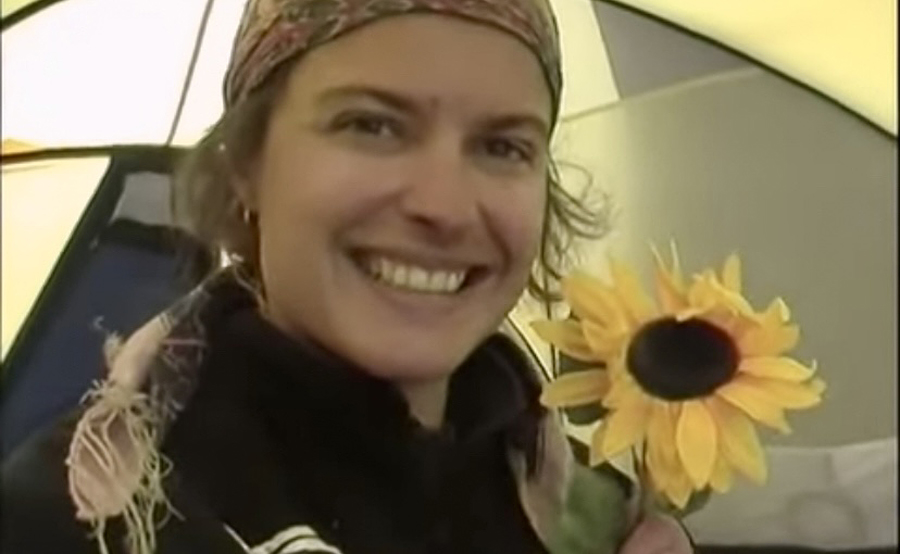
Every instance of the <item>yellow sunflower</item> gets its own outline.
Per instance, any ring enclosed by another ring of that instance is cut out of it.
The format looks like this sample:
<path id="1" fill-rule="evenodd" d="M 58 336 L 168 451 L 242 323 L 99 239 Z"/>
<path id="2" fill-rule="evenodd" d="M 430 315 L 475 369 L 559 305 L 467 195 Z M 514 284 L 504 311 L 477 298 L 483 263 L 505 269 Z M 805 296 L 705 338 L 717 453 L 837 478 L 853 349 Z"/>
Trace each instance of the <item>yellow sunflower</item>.
<path id="1" fill-rule="evenodd" d="M 563 280 L 563 293 L 572 310 L 573 320 L 536 322 L 533 326 L 537 334 L 574 359 L 597 364 L 598 368 L 563 375 L 546 386 L 541 402 L 550 407 L 572 407 L 600 401 L 608 412 L 592 437 L 591 464 L 596 465 L 629 449 L 640 451 L 639 461 L 654 490 L 679 508 L 684 508 L 693 492 L 708 489 L 723 493 L 731 488 L 734 470 L 761 484 L 767 477 L 766 461 L 753 421 L 788 434 L 784 410 L 809 408 L 819 404 L 826 385 L 815 376 L 815 365 L 806 366 L 786 355 L 799 341 L 799 327 L 790 323 L 790 312 L 782 299 L 776 299 L 764 311 L 756 312 L 742 294 L 740 258 L 732 254 L 725 263 L 720 276 L 710 269 L 694 276 L 689 284 L 684 283 L 673 243 L 671 267 L 667 267 L 654 248 L 657 304 L 644 292 L 634 271 L 615 260 L 610 260 L 611 285 L 580 272 Z"/>

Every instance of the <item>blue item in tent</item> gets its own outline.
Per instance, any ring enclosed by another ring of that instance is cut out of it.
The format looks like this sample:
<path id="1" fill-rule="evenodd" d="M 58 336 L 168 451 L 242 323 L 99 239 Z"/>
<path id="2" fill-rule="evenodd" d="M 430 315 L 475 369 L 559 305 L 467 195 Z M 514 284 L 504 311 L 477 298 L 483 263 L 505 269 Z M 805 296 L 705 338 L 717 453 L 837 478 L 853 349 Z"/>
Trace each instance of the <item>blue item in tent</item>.
<path id="1" fill-rule="evenodd" d="M 48 324 L 34 340 L 30 354 L 11 376 L 5 376 L 2 404 L 0 408 L 0 455 L 3 459 L 29 435 L 74 408 L 93 382 L 103 376 L 102 345 L 106 334 L 95 325 L 99 321 L 102 329 L 126 335 L 174 301 L 187 287 L 176 278 L 178 267 L 174 254 L 149 249 L 118 240 L 112 241 L 101 239 L 91 251 L 83 267 L 72 276 L 74 281 L 53 305 Z"/>

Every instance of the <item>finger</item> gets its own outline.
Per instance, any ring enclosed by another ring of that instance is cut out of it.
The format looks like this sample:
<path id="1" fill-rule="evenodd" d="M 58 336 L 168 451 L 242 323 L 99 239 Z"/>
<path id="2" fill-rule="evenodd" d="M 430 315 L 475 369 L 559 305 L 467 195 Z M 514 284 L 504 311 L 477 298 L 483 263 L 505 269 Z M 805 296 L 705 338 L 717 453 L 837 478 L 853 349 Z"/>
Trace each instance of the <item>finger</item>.
<path id="1" fill-rule="evenodd" d="M 657 515 L 650 515 L 641 521 L 626 541 L 618 554 L 692 554 L 693 550 L 689 539 L 685 531 L 675 519 L 669 516 Z"/>

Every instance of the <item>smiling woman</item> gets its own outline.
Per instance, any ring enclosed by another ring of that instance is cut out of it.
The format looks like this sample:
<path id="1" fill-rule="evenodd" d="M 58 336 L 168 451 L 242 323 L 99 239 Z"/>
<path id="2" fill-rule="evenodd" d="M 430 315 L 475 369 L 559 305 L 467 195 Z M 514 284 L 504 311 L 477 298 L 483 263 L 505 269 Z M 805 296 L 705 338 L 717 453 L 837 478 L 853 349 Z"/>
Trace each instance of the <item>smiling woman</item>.
<path id="1" fill-rule="evenodd" d="M 542 0 L 408 0 L 404 3 L 363 0 L 260 0 L 247 5 L 225 83 L 226 114 L 186 159 L 176 184 L 175 213 L 211 250 L 227 252 L 230 263 L 200 283 L 197 289 L 123 342 L 112 336 L 107 345 L 108 378 L 88 394 L 84 408 L 26 444 L 4 468 L 4 520 L 3 550 L 37 552 L 175 552 L 522 553 L 688 552 L 687 537 L 670 522 L 647 520 L 626 540 L 629 527 L 626 492 L 617 476 L 576 466 L 555 415 L 540 408 L 537 377 L 522 351 L 496 331 L 526 287 L 545 300 L 570 236 L 590 233 L 595 219 L 557 185 L 547 150 L 561 95 L 559 48 L 553 16 Z M 85 539 L 92 528 L 99 545 Z"/>
<path id="2" fill-rule="evenodd" d="M 494 330 L 520 295 L 538 246 L 545 193 L 546 158 L 528 154 L 545 149 L 546 138 L 528 127 L 498 129 L 497 121 L 528 118 L 549 127 L 550 97 L 534 57 L 513 38 L 487 28 L 428 14 L 383 21 L 312 51 L 291 75 L 264 142 L 256 175 L 248 178 L 242 202 L 258 221 L 260 274 L 269 318 L 289 334 L 309 336 L 380 377 L 417 383 L 447 376 L 467 357 L 474 343 Z M 410 280 L 421 281 L 434 271 L 463 273 L 461 287 L 449 296 L 410 291 Z M 372 264 L 397 266 L 389 279 L 375 279 L 367 269 Z M 391 91 L 386 95 L 333 93 L 349 86 Z M 478 54 L 483 62 L 475 66 L 467 62 Z M 440 55 L 442 66 L 427 63 Z"/>

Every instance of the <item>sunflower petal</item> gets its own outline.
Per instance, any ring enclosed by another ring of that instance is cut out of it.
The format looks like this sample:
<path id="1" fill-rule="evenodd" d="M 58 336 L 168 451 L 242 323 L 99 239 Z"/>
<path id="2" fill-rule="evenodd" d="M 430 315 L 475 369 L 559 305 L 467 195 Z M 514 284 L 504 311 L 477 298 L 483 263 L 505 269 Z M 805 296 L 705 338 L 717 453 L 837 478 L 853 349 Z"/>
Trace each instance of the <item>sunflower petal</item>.
<path id="1" fill-rule="evenodd" d="M 683 472 L 676 475 L 665 492 L 669 500 L 679 509 L 684 509 L 687 505 L 691 497 L 693 491 L 693 487 L 690 478 Z"/>
<path id="2" fill-rule="evenodd" d="M 716 394 L 754 419 L 785 434 L 790 433 L 790 428 L 785 419 L 783 409 L 768 396 L 761 392 L 759 388 L 747 382 L 748 375 L 738 374 L 734 379 L 717 390 Z"/>
<path id="3" fill-rule="evenodd" d="M 594 402 L 599 403 L 609 390 L 609 378 L 606 370 L 584 370 L 561 375 L 545 386 L 541 395 L 540 400 L 543 405 L 552 408 L 578 406 Z"/>
<path id="4" fill-rule="evenodd" d="M 716 458 L 712 473 L 709 482 L 710 486 L 715 492 L 724 493 L 729 491 L 732 485 L 733 478 L 731 468 L 725 459 L 723 455 L 719 454 Z"/>
<path id="5" fill-rule="evenodd" d="M 700 488 L 708 483 L 713 470 L 717 453 L 717 436 L 715 424 L 710 413 L 701 401 L 689 401 L 684 403 L 677 427 L 676 436 L 679 457 L 684 466 L 685 470 L 695 487 Z"/>
<path id="6" fill-rule="evenodd" d="M 764 321 L 773 323 L 774 324 L 782 324 L 787 323 L 790 319 L 791 313 L 789 308 L 785 301 L 779 297 L 772 301 L 763 313 L 761 317 Z"/>
<path id="7" fill-rule="evenodd" d="M 603 397 L 603 405 L 608 408 L 613 409 L 617 408 L 634 396 L 643 394 L 639 384 L 634 379 L 625 369 L 615 367 L 609 368 L 611 381 L 609 392 Z"/>
<path id="8" fill-rule="evenodd" d="M 742 296 L 740 292 L 734 291 L 720 283 L 713 281 L 712 288 L 717 295 L 720 303 L 730 308 L 735 312 L 744 316 L 749 317 L 753 316 L 755 312 L 749 302 Z"/>
<path id="9" fill-rule="evenodd" d="M 776 379 L 791 382 L 803 382 L 812 378 L 814 374 L 814 369 L 803 365 L 791 358 L 781 357 L 754 357 L 744 359 L 739 366 L 739 371 L 759 378 Z"/>
<path id="10" fill-rule="evenodd" d="M 671 268 L 671 274 L 674 281 L 680 290 L 683 288 L 683 279 L 681 270 L 680 259 L 675 241 L 670 239 L 670 254 L 672 263 Z"/>
<path id="11" fill-rule="evenodd" d="M 582 331 L 580 323 L 574 320 L 564 320 L 562 321 L 536 321 L 531 324 L 532 329 L 542 339 L 556 347 L 565 354 L 580 361 L 602 361 L 592 350 Z"/>
<path id="12" fill-rule="evenodd" d="M 653 401 L 652 409 L 648 423 L 646 439 L 647 453 L 647 465 L 651 478 L 659 491 L 665 491 L 677 486 L 678 474 L 685 472 L 678 458 L 675 435 L 676 427 L 674 411 L 668 403 L 660 401 Z"/>
<path id="13" fill-rule="evenodd" d="M 714 285 L 715 277 L 712 273 L 707 271 L 697 275 L 695 275 L 688 289 L 688 300 L 691 307 L 696 310 L 703 312 L 711 309 L 717 305 L 717 296 Z"/>
<path id="14" fill-rule="evenodd" d="M 584 339 L 585 339 L 589 348 L 597 358 L 606 361 L 625 346 L 628 336 L 628 331 L 624 331 L 610 330 L 597 324 L 592 320 L 584 320 L 581 324 Z"/>
<path id="15" fill-rule="evenodd" d="M 668 491 L 675 491 L 679 490 L 681 482 L 688 481 L 688 491 L 689 489 L 689 479 L 682 472 L 679 476 L 679 469 L 668 467 L 661 460 L 658 449 L 648 446 L 648 451 L 646 461 L 646 466 L 648 473 L 650 484 L 655 492 L 659 495 L 668 498 L 672 496 Z"/>
<path id="16" fill-rule="evenodd" d="M 592 468 L 605 462 L 607 459 L 603 454 L 602 444 L 603 444 L 607 427 L 604 422 L 595 427 L 591 437 L 591 442 L 589 450 L 589 464 Z"/>
<path id="17" fill-rule="evenodd" d="M 796 347 L 800 336 L 800 329 L 795 325 L 771 325 L 765 322 L 761 325 L 754 325 L 748 328 L 738 339 L 738 347 L 743 356 L 770 356 L 782 354 Z"/>
<path id="18" fill-rule="evenodd" d="M 639 391 L 633 394 L 610 414 L 604 424 L 606 429 L 602 444 L 602 454 L 607 459 L 617 455 L 644 438 L 648 419 L 650 405 L 643 392 Z"/>
<path id="19" fill-rule="evenodd" d="M 768 379 L 746 376 L 744 379 L 749 385 L 758 389 L 761 395 L 768 397 L 772 403 L 787 409 L 805 409 L 813 407 L 821 403 L 821 397 L 810 384 L 792 382 L 775 379 Z"/>
<path id="20" fill-rule="evenodd" d="M 654 444 L 648 440 L 646 447 L 647 448 L 646 463 L 646 468 L 651 479 L 658 490 L 663 490 L 667 487 L 671 477 L 671 472 L 663 460 L 663 456 L 661 448 L 658 444 Z"/>
<path id="21" fill-rule="evenodd" d="M 647 447 L 646 467 L 650 478 L 656 490 L 663 491 L 669 486 L 670 477 L 670 473 L 664 463 L 662 462 L 660 448 L 648 442 Z"/>
<path id="22" fill-rule="evenodd" d="M 719 443 L 721 455 L 740 472 L 758 484 L 763 484 L 767 478 L 767 468 L 764 452 L 755 428 L 750 420 L 739 410 L 728 403 L 716 397 L 706 398 L 706 404 L 716 421 L 719 432 Z"/>
<path id="23" fill-rule="evenodd" d="M 703 308 L 692 307 L 688 307 L 679 311 L 675 313 L 675 318 L 677 322 L 681 323 L 688 320 L 695 318 L 702 315 L 706 310 Z"/>
<path id="24" fill-rule="evenodd" d="M 677 413 L 674 407 L 663 401 L 653 401 L 652 411 L 647 430 L 647 444 L 657 450 L 660 456 L 660 461 L 667 466 L 675 466 L 681 463 L 678 458 L 676 442 Z"/>
<path id="25" fill-rule="evenodd" d="M 751 305 L 740 293 L 732 290 L 721 283 L 712 271 L 706 271 L 696 276 L 688 292 L 688 297 L 692 306 L 708 310 L 718 307 L 723 308 L 748 318 L 756 315 Z"/>
<path id="26" fill-rule="evenodd" d="M 634 324 L 640 324 L 653 318 L 655 314 L 653 303 L 642 287 L 639 278 L 631 268 L 610 256 L 609 260 L 610 268 L 615 286 L 631 319 Z"/>
<path id="27" fill-rule="evenodd" d="M 815 393 L 821 396 L 827 390 L 827 386 L 825 382 L 821 379 L 813 379 L 809 384 L 811 390 Z"/>
<path id="28" fill-rule="evenodd" d="M 602 322 L 605 326 L 620 327 L 626 318 L 626 314 L 614 291 L 598 278 L 581 272 L 576 272 L 563 279 L 561 286 L 563 294 L 578 319 Z"/>
<path id="29" fill-rule="evenodd" d="M 722 277 L 722 283 L 730 290 L 740 294 L 742 290 L 741 261 L 737 254 L 731 254 L 726 260 L 723 270 Z"/>
<path id="30" fill-rule="evenodd" d="M 656 290 L 662 312 L 666 314 L 675 314 L 683 312 L 687 306 L 687 299 L 679 278 L 674 275 L 675 270 L 673 261 L 673 266 L 672 270 L 667 269 L 659 253 L 655 247 L 651 247 L 655 262 L 655 270 Z"/>

